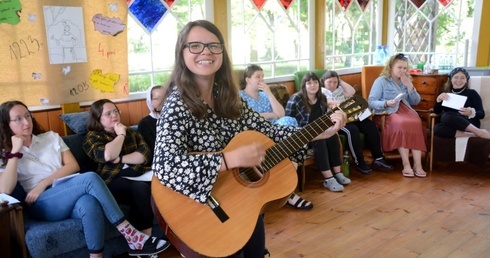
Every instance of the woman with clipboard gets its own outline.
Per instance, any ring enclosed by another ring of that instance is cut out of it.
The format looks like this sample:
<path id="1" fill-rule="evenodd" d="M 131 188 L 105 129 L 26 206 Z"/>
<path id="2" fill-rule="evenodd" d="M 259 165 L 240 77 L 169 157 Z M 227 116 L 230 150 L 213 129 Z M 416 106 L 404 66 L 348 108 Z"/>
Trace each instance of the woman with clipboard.
<path id="1" fill-rule="evenodd" d="M 436 124 L 434 128 L 434 134 L 440 137 L 450 138 L 453 137 L 467 137 L 475 136 L 483 138 L 490 139 L 490 133 L 485 129 L 480 129 L 480 120 L 485 117 L 481 96 L 474 90 L 469 88 L 468 83 L 470 76 L 464 68 L 458 67 L 452 70 L 449 74 L 449 79 L 445 85 L 443 90 L 436 99 L 434 107 L 434 112 L 438 114 L 442 113 L 440 123 Z M 461 108 L 461 104 L 455 106 L 451 104 L 451 100 L 457 97 L 465 97 L 466 99 Z"/>

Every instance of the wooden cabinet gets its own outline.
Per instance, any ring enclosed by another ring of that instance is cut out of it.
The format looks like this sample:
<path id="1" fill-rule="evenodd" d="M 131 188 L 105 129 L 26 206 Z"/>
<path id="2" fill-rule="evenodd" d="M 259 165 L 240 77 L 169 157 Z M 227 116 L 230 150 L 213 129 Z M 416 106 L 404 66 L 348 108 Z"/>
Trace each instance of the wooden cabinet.
<path id="1" fill-rule="evenodd" d="M 425 126 L 428 127 L 429 125 L 429 116 L 434 106 L 437 96 L 444 86 L 448 78 L 447 74 L 412 74 L 412 82 L 417 91 L 421 97 L 421 102 L 417 105 L 412 107 L 417 110 Z"/>

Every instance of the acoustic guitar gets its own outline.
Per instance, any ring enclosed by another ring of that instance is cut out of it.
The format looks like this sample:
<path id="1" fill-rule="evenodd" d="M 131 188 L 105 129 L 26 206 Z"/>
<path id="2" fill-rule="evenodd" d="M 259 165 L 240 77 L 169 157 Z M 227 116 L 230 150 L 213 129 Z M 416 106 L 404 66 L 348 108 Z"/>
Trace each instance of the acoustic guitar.
<path id="1" fill-rule="evenodd" d="M 355 95 L 311 123 L 300 129 L 284 140 L 276 144 L 266 136 L 256 131 L 245 131 L 238 134 L 233 138 L 223 151 L 228 151 L 253 142 L 262 142 L 266 149 L 266 156 L 260 167 L 246 168 L 236 168 L 220 172 L 214 185 L 207 204 L 198 203 L 190 198 L 163 185 L 155 176 L 152 180 L 152 195 L 157 215 L 165 220 L 160 223 L 171 241 L 186 258 L 203 256 L 214 257 L 223 257 L 231 255 L 240 250 L 250 238 L 254 229 L 259 215 L 267 208 L 272 206 L 281 207 L 297 186 L 297 177 L 295 169 L 288 157 L 324 131 L 334 124 L 330 119 L 330 115 L 337 110 L 341 110 L 346 113 L 349 121 L 354 121 L 367 107 L 367 103 L 362 97 Z"/>

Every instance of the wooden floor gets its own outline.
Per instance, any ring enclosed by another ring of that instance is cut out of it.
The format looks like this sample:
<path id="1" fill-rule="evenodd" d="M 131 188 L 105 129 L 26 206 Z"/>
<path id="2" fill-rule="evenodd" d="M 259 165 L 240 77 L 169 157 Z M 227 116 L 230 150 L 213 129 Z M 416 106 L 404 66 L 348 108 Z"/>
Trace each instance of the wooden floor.
<path id="1" fill-rule="evenodd" d="M 399 160 L 391 160 L 397 169 L 389 172 L 376 171 L 370 175 L 364 176 L 350 168 L 352 183 L 341 193 L 331 192 L 323 188 L 321 175 L 314 171 L 308 171 L 305 190 L 301 195 L 314 203 L 315 207 L 310 211 L 300 211 L 285 207 L 266 214 L 266 244 L 271 253 L 271 257 L 490 257 L 490 169 L 478 169 L 468 164 L 454 163 L 440 165 L 426 178 L 404 178 L 401 174 L 401 165 Z M 159 257 L 181 257 L 174 247 L 170 247 L 167 251 L 161 253 Z"/>

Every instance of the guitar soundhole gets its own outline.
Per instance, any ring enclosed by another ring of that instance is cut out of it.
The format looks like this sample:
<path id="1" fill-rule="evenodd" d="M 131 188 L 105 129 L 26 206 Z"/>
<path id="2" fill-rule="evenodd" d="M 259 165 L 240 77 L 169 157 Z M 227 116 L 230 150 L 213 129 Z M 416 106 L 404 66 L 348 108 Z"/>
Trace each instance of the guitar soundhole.
<path id="1" fill-rule="evenodd" d="M 267 171 L 261 171 L 261 168 L 252 167 L 250 168 L 239 168 L 238 172 L 234 175 L 240 179 L 238 181 L 243 185 L 244 185 L 248 187 L 255 184 L 258 186 L 263 184 L 266 180 L 261 180 L 268 177 L 268 173 L 265 172 Z"/>

